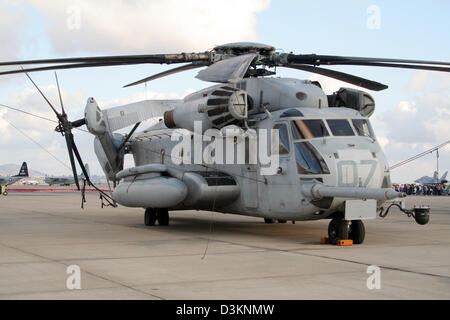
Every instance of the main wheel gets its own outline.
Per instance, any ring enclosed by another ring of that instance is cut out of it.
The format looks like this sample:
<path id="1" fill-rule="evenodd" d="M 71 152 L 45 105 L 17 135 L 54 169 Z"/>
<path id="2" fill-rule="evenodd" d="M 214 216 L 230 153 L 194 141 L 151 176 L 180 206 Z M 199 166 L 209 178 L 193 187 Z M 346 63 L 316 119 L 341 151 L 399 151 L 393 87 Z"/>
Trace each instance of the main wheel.
<path id="1" fill-rule="evenodd" d="M 363 243 L 365 236 L 365 228 L 363 223 L 362 220 L 352 220 L 351 223 L 349 233 L 349 239 L 352 239 L 354 244 L 359 244 Z"/>
<path id="2" fill-rule="evenodd" d="M 157 218 L 159 225 L 164 226 L 170 225 L 169 224 L 169 214 L 167 209 L 156 209 L 157 211 Z"/>
<path id="3" fill-rule="evenodd" d="M 278 219 L 277 222 L 280 223 L 285 223 L 288 221 L 286 220 Z"/>
<path id="4" fill-rule="evenodd" d="M 157 215 L 155 209 L 149 208 L 148 207 L 145 211 L 145 225 L 148 226 L 154 226 L 157 219 Z"/>
<path id="5" fill-rule="evenodd" d="M 270 224 L 275 222 L 275 220 L 270 218 L 264 218 L 264 222 L 267 224 Z"/>
<path id="6" fill-rule="evenodd" d="M 328 234 L 329 240 L 331 244 L 336 244 L 338 240 L 343 240 L 348 239 L 349 234 L 348 225 L 347 221 L 346 221 L 342 219 L 335 218 L 330 221 L 328 228 Z"/>

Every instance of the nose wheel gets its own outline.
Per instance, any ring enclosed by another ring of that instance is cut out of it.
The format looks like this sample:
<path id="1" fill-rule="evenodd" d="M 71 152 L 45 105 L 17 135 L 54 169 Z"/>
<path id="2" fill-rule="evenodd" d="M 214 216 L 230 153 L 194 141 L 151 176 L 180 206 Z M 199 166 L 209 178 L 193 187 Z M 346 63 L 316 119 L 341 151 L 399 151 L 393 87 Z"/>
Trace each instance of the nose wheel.
<path id="1" fill-rule="evenodd" d="M 349 238 L 352 240 L 354 244 L 362 244 L 365 238 L 365 228 L 363 223 L 362 220 L 352 220 L 350 225 L 349 228 Z"/>
<path id="2" fill-rule="evenodd" d="M 353 240 L 353 244 L 359 244 L 363 243 L 365 236 L 365 230 L 363 222 L 361 220 L 357 220 L 347 221 L 343 219 L 335 218 L 330 221 L 328 228 L 328 237 L 331 244 L 336 244 L 338 240 L 344 240 L 349 239 Z"/>

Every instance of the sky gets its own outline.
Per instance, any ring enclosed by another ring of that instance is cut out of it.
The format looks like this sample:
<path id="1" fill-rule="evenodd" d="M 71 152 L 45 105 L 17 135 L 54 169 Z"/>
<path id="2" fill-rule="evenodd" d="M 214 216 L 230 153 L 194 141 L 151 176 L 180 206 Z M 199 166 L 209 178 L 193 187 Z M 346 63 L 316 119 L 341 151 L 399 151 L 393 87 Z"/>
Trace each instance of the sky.
<path id="1" fill-rule="evenodd" d="M 450 26 L 450 1 L 372 1 L 356 0 L 329 1 L 271 0 L 225 1 L 203 0 L 190 1 L 158 0 L 151 1 L 137 0 L 62 1 L 36 0 L 1 0 L 0 5 L 0 61 L 82 56 L 205 51 L 223 43 L 247 41 L 269 44 L 284 52 L 450 61 L 450 42 L 447 37 Z M 342 66 L 333 69 L 368 78 L 388 85 L 389 89 L 378 92 L 369 91 L 376 100 L 376 109 L 371 121 L 388 161 L 392 165 L 450 139 L 450 74 L 400 69 Z M 87 98 L 93 95 L 102 109 L 145 99 L 181 98 L 189 93 L 212 85 L 194 78 L 198 70 L 190 71 L 153 81 L 147 84 L 124 89 L 123 85 L 169 68 L 163 65 L 140 65 L 57 71 L 64 104 L 71 121 L 82 117 Z M 54 131 L 55 124 L 0 107 L 0 164 L 28 162 L 30 168 L 53 175 L 70 174 L 64 139 Z M 0 103 L 53 119 L 54 115 L 24 74 L 0 77 Z M 391 176 L 394 182 L 406 183 L 425 175 L 431 176 L 436 168 L 435 152 L 392 171 Z M 92 173 L 102 174 L 93 150 L 93 136 L 83 132 L 75 132 L 75 140 Z M 319 80 L 327 94 L 349 85 L 338 81 L 295 70 L 277 68 L 277 76 Z M 59 107 L 57 91 L 53 72 L 32 73 L 33 78 L 53 103 Z M 450 144 L 439 152 L 439 175 L 450 168 Z M 63 165 L 11 126 L 18 128 L 61 160 Z"/>

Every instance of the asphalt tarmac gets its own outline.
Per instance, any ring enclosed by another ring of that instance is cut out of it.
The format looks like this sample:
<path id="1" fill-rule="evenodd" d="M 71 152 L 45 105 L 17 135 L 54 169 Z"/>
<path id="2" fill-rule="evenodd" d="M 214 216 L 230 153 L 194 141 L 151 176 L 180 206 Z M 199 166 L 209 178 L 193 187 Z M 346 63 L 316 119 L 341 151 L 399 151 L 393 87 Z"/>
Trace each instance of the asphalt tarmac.
<path id="1" fill-rule="evenodd" d="M 348 247 L 320 244 L 320 238 L 327 235 L 328 220 L 308 222 L 265 224 L 263 219 L 200 211 L 170 212 L 170 226 L 144 226 L 144 209 L 101 207 L 97 193 L 88 193 L 84 211 L 80 209 L 81 200 L 79 193 L 67 191 L 49 192 L 10 192 L 7 197 L 0 196 L 0 299 L 450 299 L 450 197 L 407 197 L 407 204 L 430 204 L 432 211 L 429 225 L 422 226 L 393 207 L 387 218 L 365 221 L 366 237 L 364 244 Z M 379 289 L 375 286 L 374 274 L 366 272 L 372 264 L 380 268 Z M 77 272 L 68 266 L 79 266 L 80 282 L 76 280 Z M 81 289 L 70 289 L 79 285 Z"/>

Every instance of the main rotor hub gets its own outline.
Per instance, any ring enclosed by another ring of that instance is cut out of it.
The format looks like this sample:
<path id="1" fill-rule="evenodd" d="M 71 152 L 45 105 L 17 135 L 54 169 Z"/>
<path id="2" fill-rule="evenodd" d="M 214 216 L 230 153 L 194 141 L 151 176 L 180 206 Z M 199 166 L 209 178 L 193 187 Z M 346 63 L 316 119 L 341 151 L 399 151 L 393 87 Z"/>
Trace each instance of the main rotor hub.
<path id="1" fill-rule="evenodd" d="M 256 52 L 263 56 L 269 55 L 275 51 L 275 47 L 268 45 L 259 43 L 247 42 L 238 42 L 234 43 L 230 43 L 218 46 L 213 49 L 217 53 L 222 54 L 241 55 L 247 53 Z"/>

